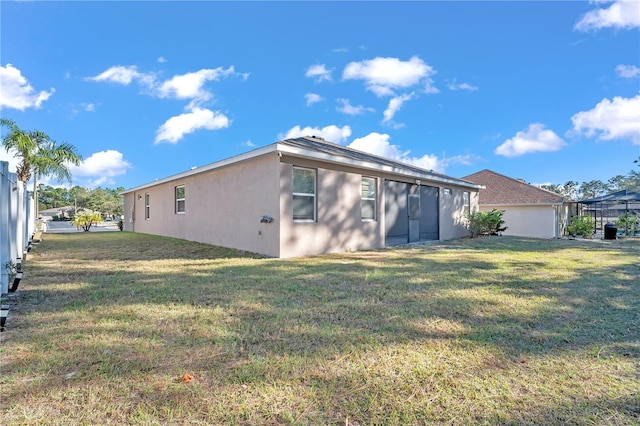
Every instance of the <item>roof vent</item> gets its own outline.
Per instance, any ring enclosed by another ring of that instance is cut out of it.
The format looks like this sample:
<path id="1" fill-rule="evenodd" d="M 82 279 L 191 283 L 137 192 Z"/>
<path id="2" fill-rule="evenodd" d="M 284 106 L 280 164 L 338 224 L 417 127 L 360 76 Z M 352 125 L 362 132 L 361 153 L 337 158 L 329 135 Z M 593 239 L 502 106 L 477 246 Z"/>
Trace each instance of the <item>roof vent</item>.
<path id="1" fill-rule="evenodd" d="M 312 135 L 311 138 L 317 139 L 320 140 L 324 140 L 324 138 L 319 136 Z"/>

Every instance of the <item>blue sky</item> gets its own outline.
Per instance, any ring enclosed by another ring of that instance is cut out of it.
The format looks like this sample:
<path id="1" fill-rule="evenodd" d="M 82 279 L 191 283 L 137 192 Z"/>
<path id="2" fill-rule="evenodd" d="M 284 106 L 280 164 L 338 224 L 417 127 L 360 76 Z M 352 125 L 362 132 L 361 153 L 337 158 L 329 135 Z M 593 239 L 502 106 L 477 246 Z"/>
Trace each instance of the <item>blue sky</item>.
<path id="1" fill-rule="evenodd" d="M 86 161 L 73 170 L 73 185 L 129 188 L 248 151 L 288 137 L 316 135 L 341 144 L 461 177 L 486 168 L 534 183 L 581 182 L 628 174 L 640 152 L 640 4 L 639 0 L 607 2 L 203 2 L 0 2 L 0 114 L 27 130 L 42 130 L 56 140 L 74 143 Z"/>

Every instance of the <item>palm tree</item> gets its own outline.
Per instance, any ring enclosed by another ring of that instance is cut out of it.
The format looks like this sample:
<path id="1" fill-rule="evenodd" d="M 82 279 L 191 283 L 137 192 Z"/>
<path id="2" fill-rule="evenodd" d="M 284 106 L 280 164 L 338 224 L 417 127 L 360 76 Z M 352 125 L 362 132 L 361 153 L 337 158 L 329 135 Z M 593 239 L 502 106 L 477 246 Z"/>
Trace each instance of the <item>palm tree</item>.
<path id="1" fill-rule="evenodd" d="M 50 175 L 59 180 L 67 180 L 71 183 L 70 164 L 79 165 L 82 159 L 73 145 L 65 142 L 59 144 L 43 132 L 37 130 L 33 131 L 25 131 L 19 128 L 11 119 L 0 119 L 0 126 L 7 127 L 9 131 L 2 139 L 2 145 L 7 152 L 13 151 L 20 160 L 16 170 L 18 179 L 26 185 L 33 176 L 34 196 L 36 211 L 36 219 L 38 215 L 37 186 L 37 178 Z"/>

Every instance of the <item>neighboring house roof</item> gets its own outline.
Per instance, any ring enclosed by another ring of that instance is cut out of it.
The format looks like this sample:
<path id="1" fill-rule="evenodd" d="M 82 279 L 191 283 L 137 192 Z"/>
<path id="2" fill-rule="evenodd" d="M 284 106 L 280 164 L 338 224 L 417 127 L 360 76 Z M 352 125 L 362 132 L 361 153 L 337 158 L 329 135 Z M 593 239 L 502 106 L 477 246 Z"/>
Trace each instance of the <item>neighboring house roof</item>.
<path id="1" fill-rule="evenodd" d="M 313 136 L 283 140 L 248 152 L 243 154 L 213 163 L 129 189 L 121 193 L 124 194 L 139 190 L 163 183 L 205 172 L 237 163 L 270 153 L 274 153 L 344 165 L 348 165 L 364 169 L 379 171 L 408 176 L 415 179 L 422 179 L 476 189 L 483 187 L 474 183 L 437 173 L 405 163 L 370 154 L 327 141 Z"/>
<path id="2" fill-rule="evenodd" d="M 479 191 L 479 205 L 523 205 L 562 204 L 564 199 L 562 195 L 536 187 L 518 180 L 505 176 L 487 169 L 475 173 L 464 177 L 462 179 L 484 185 L 486 188 Z"/>
<path id="3" fill-rule="evenodd" d="M 583 204 L 608 203 L 623 203 L 633 201 L 640 201 L 640 191 L 631 191 L 626 189 L 598 197 L 577 201 Z"/>
<path id="4" fill-rule="evenodd" d="M 38 211 L 40 215 L 49 216 L 57 215 L 61 212 L 67 212 L 72 211 L 74 210 L 74 206 L 70 205 L 72 206 L 64 206 L 42 210 Z"/>

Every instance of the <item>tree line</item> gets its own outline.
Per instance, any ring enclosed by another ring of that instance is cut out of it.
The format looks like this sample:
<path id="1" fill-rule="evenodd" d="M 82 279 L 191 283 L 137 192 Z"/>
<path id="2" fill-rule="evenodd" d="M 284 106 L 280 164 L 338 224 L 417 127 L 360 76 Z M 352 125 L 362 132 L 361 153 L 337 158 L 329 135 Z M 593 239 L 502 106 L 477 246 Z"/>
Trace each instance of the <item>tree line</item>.
<path id="1" fill-rule="evenodd" d="M 562 195 L 568 200 L 582 200 L 596 197 L 623 190 L 640 191 L 640 171 L 632 170 L 626 175 L 618 175 L 611 178 L 606 182 L 595 180 L 579 183 L 576 181 L 568 181 L 562 185 L 558 184 L 550 184 L 540 186 L 543 188 L 557 193 Z"/>
<path id="2" fill-rule="evenodd" d="M 53 187 L 48 185 L 38 184 L 38 199 L 39 211 L 55 208 L 59 208 L 69 206 L 88 209 L 106 214 L 119 216 L 123 214 L 123 197 L 120 195 L 124 188 L 120 187 L 114 189 L 97 187 L 92 189 L 79 186 L 75 186 L 71 188 L 57 187 Z"/>

